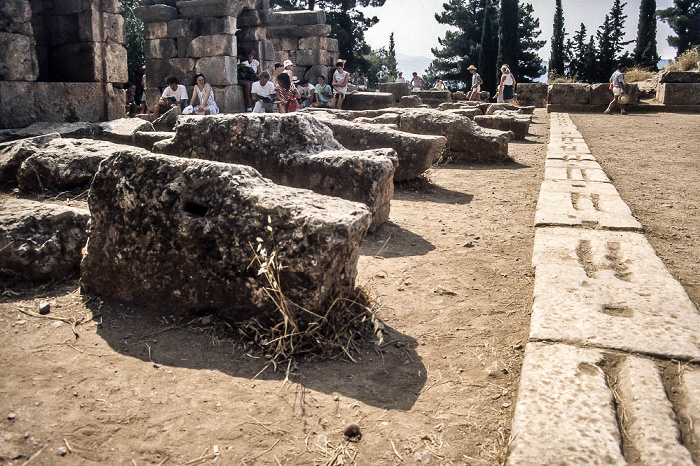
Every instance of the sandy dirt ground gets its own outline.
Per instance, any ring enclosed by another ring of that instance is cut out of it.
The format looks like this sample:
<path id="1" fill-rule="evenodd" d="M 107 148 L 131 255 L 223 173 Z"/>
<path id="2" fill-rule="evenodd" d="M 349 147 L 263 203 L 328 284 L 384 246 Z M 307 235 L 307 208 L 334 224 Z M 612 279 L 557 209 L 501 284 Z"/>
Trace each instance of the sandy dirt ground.
<path id="1" fill-rule="evenodd" d="M 80 296 L 76 280 L 32 290 L 7 290 L 0 298 L 0 464 L 66 465 L 81 464 L 213 464 L 237 465 L 316 464 L 497 464 L 503 459 L 509 434 L 532 301 L 533 277 L 531 266 L 534 212 L 543 175 L 548 131 L 548 115 L 539 109 L 526 141 L 510 143 L 510 153 L 517 163 L 485 166 L 451 165 L 432 169 L 429 185 L 413 183 L 396 187 L 390 222 L 364 239 L 358 281 L 381 305 L 378 314 L 386 327 L 386 344 L 379 349 L 369 340 L 355 356 L 356 362 L 305 360 L 290 368 L 289 380 L 285 380 L 286 366 L 276 370 L 229 341 L 207 332 L 208 317 L 186 326 L 167 313 L 145 313 L 137 308 Z M 661 256 L 689 290 L 697 284 L 697 216 L 673 217 L 698 204 L 697 160 L 683 159 L 688 139 L 673 138 L 680 124 L 697 129 L 700 119 L 690 120 L 684 115 L 617 116 L 579 115 L 573 117 L 593 150 L 651 236 L 659 211 L 672 216 L 659 223 L 660 243 L 669 247 Z M 646 142 L 622 141 L 610 120 L 629 126 L 640 139 L 657 130 L 665 130 Z M 43 300 L 53 301 L 51 319 L 30 317 L 19 310 L 34 311 Z M 363 432 L 360 442 L 345 441 L 342 428 L 349 422 L 357 422 Z M 694 197 L 677 190 L 680 177 L 692 174 L 694 168 Z M 630 197 L 650 196 L 648 207 L 640 207 Z M 628 159 L 619 157 L 614 145 L 629 150 Z M 86 318 L 74 328 L 80 336 L 76 340 L 69 322 Z M 667 150 L 656 150 L 651 144 L 668 144 Z M 649 183 L 649 189 L 639 189 L 639 182 Z M 657 190 L 666 190 L 663 203 Z M 649 169 L 639 169 L 642 160 Z"/>

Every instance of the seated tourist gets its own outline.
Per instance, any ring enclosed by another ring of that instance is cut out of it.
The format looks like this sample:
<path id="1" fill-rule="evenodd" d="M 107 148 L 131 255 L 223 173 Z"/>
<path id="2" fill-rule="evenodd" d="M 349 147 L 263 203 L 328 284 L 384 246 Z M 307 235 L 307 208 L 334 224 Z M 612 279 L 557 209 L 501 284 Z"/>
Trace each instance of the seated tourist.
<path id="1" fill-rule="evenodd" d="M 300 96 L 299 101 L 302 108 L 310 107 L 309 106 L 314 103 L 315 87 L 305 79 L 299 82 L 296 86 Z"/>
<path id="2" fill-rule="evenodd" d="M 367 90 L 367 83 L 366 79 L 363 75 L 362 73 L 359 73 L 357 81 L 357 86 L 360 91 L 364 91 Z"/>
<path id="3" fill-rule="evenodd" d="M 293 64 L 291 60 L 288 59 L 283 62 L 284 69 L 283 72 L 287 74 L 290 78 L 290 80 L 294 80 L 293 69 Z"/>
<path id="4" fill-rule="evenodd" d="M 216 115 L 219 113 L 219 109 L 215 101 L 213 90 L 210 84 L 206 83 L 204 75 L 201 73 L 196 74 L 196 83 L 193 89 L 193 94 L 190 104 L 193 108 L 193 113 L 200 115 Z"/>
<path id="5" fill-rule="evenodd" d="M 319 75 L 318 78 L 318 83 L 315 87 L 315 101 L 312 107 L 319 107 L 323 108 L 328 107 L 333 97 L 333 91 L 330 85 L 326 84 L 325 76 Z"/>
<path id="6" fill-rule="evenodd" d="M 283 72 L 277 76 L 277 85 L 275 86 L 277 97 L 277 111 L 280 113 L 289 113 L 294 111 L 297 109 L 298 103 L 297 99 L 301 96 L 287 74 Z"/>
<path id="7" fill-rule="evenodd" d="M 163 91 L 161 98 L 156 105 L 154 112 L 154 119 L 157 119 L 161 113 L 165 113 L 172 108 L 182 109 L 187 105 L 188 95 L 184 85 L 180 85 L 177 78 L 173 76 L 169 76 L 166 80 L 167 87 Z"/>
<path id="8" fill-rule="evenodd" d="M 396 82 L 396 79 L 393 74 L 391 70 L 388 70 L 386 73 L 386 82 L 388 83 L 392 83 Z"/>
<path id="9" fill-rule="evenodd" d="M 275 85 L 270 80 L 270 75 L 268 71 L 264 71 L 260 73 L 259 80 L 253 83 L 251 87 L 251 94 L 254 104 L 253 113 L 273 113 L 275 110 L 274 102 L 276 97 L 276 92 Z"/>
<path id="10" fill-rule="evenodd" d="M 133 84 L 128 84 L 125 93 L 125 99 L 126 97 L 125 106 L 126 116 L 131 117 L 135 116 L 137 111 L 137 105 L 135 99 L 136 86 Z"/>
<path id="11" fill-rule="evenodd" d="M 432 90 L 442 91 L 447 89 L 444 83 L 439 77 L 435 77 L 434 84 L 432 88 Z"/>

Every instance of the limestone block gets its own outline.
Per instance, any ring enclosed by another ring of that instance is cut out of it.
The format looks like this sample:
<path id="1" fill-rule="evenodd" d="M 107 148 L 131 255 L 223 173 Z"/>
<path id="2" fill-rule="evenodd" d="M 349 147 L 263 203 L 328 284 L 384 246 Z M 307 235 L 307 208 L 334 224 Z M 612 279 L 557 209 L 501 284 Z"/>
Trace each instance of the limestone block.
<path id="1" fill-rule="evenodd" d="M 700 446 L 700 431 L 697 427 L 700 423 L 700 369 L 696 366 L 685 366 L 681 377 L 680 392 L 682 405 L 680 414 L 690 421 L 690 424 L 695 427 L 688 437 L 692 436 L 692 440 L 687 443 L 694 445 L 696 449 Z"/>
<path id="2" fill-rule="evenodd" d="M 102 49 L 104 56 L 103 62 L 105 69 L 104 79 L 109 83 L 124 83 L 128 81 L 127 54 L 125 47 L 120 44 L 113 42 L 107 42 L 102 44 Z"/>
<path id="3" fill-rule="evenodd" d="M 478 110 L 478 114 L 483 114 L 479 106 L 479 103 L 474 101 L 458 101 L 456 102 L 443 102 L 438 105 L 437 109 L 443 111 L 459 109 L 463 109 Z"/>
<path id="4" fill-rule="evenodd" d="M 146 61 L 147 71 L 147 87 L 159 87 L 164 88 L 166 84 L 165 79 L 169 76 L 173 76 L 177 77 L 180 83 L 185 84 L 193 83 L 194 81 L 196 60 L 192 58 L 171 58 L 173 59 L 161 60 L 152 59 Z"/>
<path id="5" fill-rule="evenodd" d="M 237 51 L 237 40 L 235 35 L 223 34 L 213 35 L 195 37 L 190 43 L 187 49 L 187 57 L 199 58 L 226 55 L 231 56 L 235 56 Z"/>
<path id="6" fill-rule="evenodd" d="M 595 225 L 606 229 L 641 231 L 643 226 L 633 217 L 629 208 L 622 199 L 613 185 L 609 183 L 592 183 L 550 180 L 545 180 L 542 184 L 536 211 L 535 226 L 572 226 Z"/>
<path id="7" fill-rule="evenodd" d="M 46 35 L 53 47 L 60 45 L 68 44 L 83 41 L 92 41 L 91 31 L 80 31 L 78 18 L 83 14 L 72 14 L 70 15 L 60 15 L 46 16 L 42 17 L 45 30 L 41 32 Z M 86 35 L 90 38 L 85 39 L 80 37 L 80 35 Z M 82 21 L 82 26 L 85 26 L 86 21 Z M 87 24 L 91 25 L 88 18 Z"/>
<path id="8" fill-rule="evenodd" d="M 585 169 L 602 170 L 602 167 L 594 160 L 568 160 L 562 159 L 548 158 L 545 162 L 545 168 L 553 168 L 576 169 Z"/>
<path id="9" fill-rule="evenodd" d="M 394 174 L 394 181 L 400 181 L 407 180 L 419 177 L 438 160 L 447 142 L 446 138 L 439 136 L 410 134 L 385 127 L 386 126 L 367 123 L 350 122 L 339 119 L 323 118 L 320 112 L 317 117 L 327 126 L 331 129 L 336 140 L 345 147 L 352 150 L 359 150 L 385 148 L 393 148 L 397 154 L 399 164 Z"/>
<path id="10" fill-rule="evenodd" d="M 256 57 L 260 60 L 261 59 L 268 59 L 264 55 L 265 51 L 264 49 L 264 45 L 262 41 L 258 41 L 250 42 L 239 41 L 237 45 L 239 51 L 243 51 L 245 57 L 251 49 L 256 53 Z"/>
<path id="11" fill-rule="evenodd" d="M 518 111 L 519 107 L 513 104 L 505 103 L 497 103 L 495 104 L 489 104 L 485 112 L 484 110 L 484 115 L 493 115 L 497 112 L 507 110 L 514 111 Z"/>
<path id="12" fill-rule="evenodd" d="M 77 274 L 81 258 L 81 251 L 87 241 L 87 226 L 90 216 L 88 210 L 20 199 L 6 199 L 0 202 L 0 275 L 4 282 L 35 281 L 58 281 Z"/>
<path id="13" fill-rule="evenodd" d="M 558 464 L 586 466 L 591 465 L 616 465 L 623 466 L 627 464 L 622 454 L 621 440 L 616 415 L 613 395 L 608 386 L 605 373 L 598 366 L 604 362 L 602 351 L 594 349 L 584 349 L 558 344 L 529 343 L 526 348 L 512 427 L 510 454 L 506 464 L 510 466 Z"/>
<path id="14" fill-rule="evenodd" d="M 187 53 L 187 50 L 191 41 L 193 37 L 185 36 L 183 37 L 179 37 L 175 39 L 177 46 L 177 51 L 178 57 L 185 57 Z"/>
<path id="15" fill-rule="evenodd" d="M 104 91 L 104 98 L 107 103 L 107 114 L 103 119 L 110 120 L 121 118 L 125 115 L 126 94 L 123 90 L 116 87 L 110 83 L 103 83 Z"/>
<path id="16" fill-rule="evenodd" d="M 279 38 L 274 38 L 269 42 L 272 42 L 276 52 L 280 52 L 286 54 L 283 56 L 287 57 L 289 53 L 293 51 L 296 52 L 299 47 L 299 43 L 302 39 L 295 37 L 291 38 L 285 37 Z"/>
<path id="17" fill-rule="evenodd" d="M 668 105 L 700 105 L 700 83 L 660 83 L 657 88 L 657 94 L 656 99 L 663 104 Z"/>
<path id="18" fill-rule="evenodd" d="M 549 142 L 547 149 L 547 159 L 557 159 L 577 161 L 584 160 L 596 160 L 591 153 L 589 148 L 585 142 L 572 143 L 554 142 Z"/>
<path id="19" fill-rule="evenodd" d="M 357 92 L 355 93 L 346 95 L 343 105 L 343 109 L 348 110 L 368 110 L 385 108 L 394 106 L 394 94 L 383 92 Z M 311 81 L 315 82 L 316 80 Z"/>
<path id="20" fill-rule="evenodd" d="M 256 10 L 245 10 L 237 17 L 238 27 L 251 27 L 262 26 L 263 22 L 262 18 L 263 12 Z"/>
<path id="21" fill-rule="evenodd" d="M 482 114 L 481 110 L 477 107 L 473 107 L 469 108 L 464 108 L 450 109 L 446 112 L 462 116 L 465 116 L 473 120 L 477 116 L 481 116 Z"/>
<path id="22" fill-rule="evenodd" d="M 316 83 L 318 76 L 324 76 L 328 83 L 328 77 L 332 67 L 320 65 L 314 65 L 307 70 L 303 75 L 305 79 L 312 83 Z"/>
<path id="23" fill-rule="evenodd" d="M 102 18 L 103 30 L 102 41 L 110 41 L 115 43 L 124 44 L 126 43 L 125 25 L 124 20 L 121 14 L 104 12 L 101 14 Z"/>
<path id="24" fill-rule="evenodd" d="M 104 85 L 98 82 L 92 83 L 75 82 L 71 83 L 37 82 L 34 87 L 35 95 L 35 113 L 37 120 L 52 122 L 95 122 L 105 118 L 105 106 Z"/>
<path id="25" fill-rule="evenodd" d="M 265 319 L 277 313 L 274 304 L 261 289 L 266 283 L 255 267 L 251 269 L 257 237 L 282 265 L 279 281 L 295 321 L 307 321 L 311 315 L 295 306 L 314 312 L 324 312 L 335 298 L 349 294 L 354 287 L 360 242 L 369 225 L 371 215 L 363 205 L 302 190 L 275 185 L 250 167 L 151 154 L 139 148 L 114 156 L 101 165 L 90 191 L 89 204 L 93 219 L 86 254 L 81 264 L 82 286 L 85 291 L 121 301 L 131 302 L 169 314 L 181 314 L 206 310 L 236 321 L 254 317 Z M 274 235 L 274 246 L 270 243 L 269 225 Z"/>
<path id="26" fill-rule="evenodd" d="M 100 8 L 103 12 L 112 13 L 120 13 L 120 0 L 100 0 Z"/>
<path id="27" fill-rule="evenodd" d="M 145 23 L 144 26 L 145 35 L 145 39 L 163 39 L 168 38 L 168 22 L 153 22 L 149 23 Z"/>
<path id="28" fill-rule="evenodd" d="M 599 182 L 610 182 L 610 180 L 602 169 L 588 168 L 562 167 L 547 167 L 545 170 L 545 179 L 550 180 L 588 181 Z"/>
<path id="29" fill-rule="evenodd" d="M 534 299 L 531 322 L 530 338 L 589 346 L 596 346 L 675 359 L 688 360 L 700 358 L 700 315 L 681 284 L 671 276 L 644 236 L 640 233 L 571 228 L 541 228 L 536 231 L 533 262 L 535 269 Z"/>
<path id="30" fill-rule="evenodd" d="M 399 105 L 404 108 L 416 108 L 423 104 L 423 103 L 419 96 L 415 95 L 409 95 L 407 96 L 402 96 Z"/>
<path id="31" fill-rule="evenodd" d="M 7 32 L 16 32 L 14 31 L 9 31 L 7 27 L 13 23 L 27 23 L 31 22 L 32 16 L 32 11 L 29 2 L 26 0 L 5 0 L 0 11 L 0 30 Z"/>
<path id="32" fill-rule="evenodd" d="M 157 87 L 147 87 L 145 93 L 146 91 L 146 102 L 149 109 L 154 109 L 156 104 L 160 99 L 162 95 L 162 90 Z"/>
<path id="33" fill-rule="evenodd" d="M 394 98 L 394 102 L 400 102 L 402 97 L 405 96 L 411 95 L 411 90 L 407 83 L 379 83 L 379 92 L 388 92 L 392 94 Z"/>
<path id="34" fill-rule="evenodd" d="M 14 139 L 34 138 L 40 136 L 48 136 L 58 134 L 62 137 L 67 138 L 90 138 L 95 136 L 95 125 L 91 123 L 85 122 L 65 123 L 67 122 L 45 122 L 38 122 L 24 128 L 13 130 L 11 132 Z M 52 138 L 48 138 L 50 141 Z"/>
<path id="35" fill-rule="evenodd" d="M 298 48 L 304 50 L 308 50 L 319 49 L 328 50 L 328 37 L 316 36 L 314 37 L 309 37 L 299 38 L 298 43 Z"/>
<path id="36" fill-rule="evenodd" d="M 88 139 L 74 139 L 58 138 L 37 149 L 28 157 L 24 161 L 17 172 L 17 180 L 22 190 L 41 193 L 47 190 L 60 192 L 75 189 L 87 189 L 101 161 L 126 147 L 107 142 Z"/>
<path id="37" fill-rule="evenodd" d="M 153 131 L 155 130 L 151 122 L 136 118 L 122 118 L 120 119 L 104 122 L 99 124 L 100 130 L 100 137 L 108 141 L 119 144 L 134 144 L 134 134 L 139 131 Z"/>
<path id="38" fill-rule="evenodd" d="M 659 83 L 700 83 L 700 71 L 679 71 L 661 70 L 659 73 Z"/>
<path id="39" fill-rule="evenodd" d="M 237 30 L 237 22 L 235 17 L 200 17 L 196 18 L 193 18 L 187 21 L 187 36 L 194 37 L 205 35 L 221 35 L 219 34 L 231 35 L 235 34 Z"/>
<path id="40" fill-rule="evenodd" d="M 78 33 L 77 41 L 86 42 L 98 42 L 104 40 L 103 35 L 103 31 L 101 22 L 103 19 L 100 11 L 95 9 L 88 9 L 73 16 L 77 19 Z M 74 43 L 77 40 L 73 40 Z"/>
<path id="41" fill-rule="evenodd" d="M 339 52 L 339 44 L 337 39 L 328 38 L 328 51 L 331 52 Z"/>
<path id="42" fill-rule="evenodd" d="M 179 116 L 183 113 L 179 107 L 175 107 L 170 109 L 164 113 L 158 118 L 152 122 L 153 128 L 157 131 L 172 131 L 174 127 L 177 124 Z M 134 142 L 135 140 L 135 132 L 134 134 Z M 139 132 L 144 132 L 142 131 L 136 131 Z"/>
<path id="43" fill-rule="evenodd" d="M 631 356 L 622 361 L 616 385 L 619 406 L 624 414 L 624 429 L 626 440 L 639 455 L 639 464 L 655 464 L 694 465 L 690 452 L 679 441 L 681 434 L 674 409 L 668 397 L 658 369 L 652 361 Z"/>
<path id="44" fill-rule="evenodd" d="M 31 37 L 12 33 L 0 32 L 0 81 L 35 81 L 39 73 L 39 68 L 36 53 L 34 49 L 34 42 Z"/>
<path id="45" fill-rule="evenodd" d="M 267 38 L 281 38 L 285 37 L 289 38 L 293 37 L 298 38 L 318 36 L 327 37 L 331 31 L 331 26 L 324 24 L 314 24 L 316 25 L 296 26 L 276 26 L 268 27 L 267 32 Z"/>
<path id="46" fill-rule="evenodd" d="M 171 144 L 161 147 L 164 152 L 174 155 L 250 165 L 275 182 L 283 185 L 310 189 L 318 193 L 337 196 L 350 200 L 365 203 L 373 214 L 373 228 L 388 220 L 390 201 L 393 194 L 393 178 L 397 154 L 391 149 L 358 152 L 344 151 L 342 146 L 335 140 L 330 129 L 308 114 L 293 113 L 288 114 L 249 114 L 221 115 L 209 117 L 181 117 Z"/>
<path id="47" fill-rule="evenodd" d="M 186 37 L 188 34 L 188 29 L 189 21 L 185 19 L 178 19 L 167 22 L 167 31 L 168 37 L 173 39 L 181 37 Z"/>
<path id="48" fill-rule="evenodd" d="M 57 81 L 72 82 L 98 82 L 103 79 L 102 70 L 102 61 L 103 53 L 101 45 L 95 42 L 88 42 L 63 45 L 53 49 L 50 56 L 50 65 L 53 72 L 53 76 Z"/>
<path id="49" fill-rule="evenodd" d="M 403 111 L 399 125 L 400 130 L 418 134 L 428 134 L 445 136 L 447 139 L 446 154 L 454 160 L 486 162 L 505 162 L 510 160 L 508 153 L 508 133 L 496 130 L 482 128 L 466 117 L 436 110 L 420 109 L 412 109 Z"/>
<path id="50" fill-rule="evenodd" d="M 228 56 L 221 56 L 219 57 L 207 57 L 197 60 L 195 67 L 195 72 L 204 74 L 206 82 L 213 86 L 227 86 L 237 84 L 237 62 L 236 57 Z"/>
<path id="51" fill-rule="evenodd" d="M 558 83 L 548 85 L 547 104 L 568 105 L 588 105 L 590 102 L 590 97 L 591 87 L 589 84 L 577 83 Z"/>
<path id="52" fill-rule="evenodd" d="M 517 100 L 520 105 L 533 105 L 539 108 L 545 108 L 547 101 L 548 85 L 545 83 L 517 83 Z"/>
<path id="53" fill-rule="evenodd" d="M 59 15 L 69 15 L 83 12 L 91 8 L 93 2 L 90 0 L 62 0 L 57 2 L 51 2 L 51 6 L 53 7 L 53 13 Z M 108 7 L 102 11 L 116 12 L 112 10 L 113 4 L 109 1 L 105 1 L 105 6 Z"/>
<path id="54" fill-rule="evenodd" d="M 170 131 L 137 131 L 134 135 L 134 141 L 137 146 L 151 151 L 156 143 L 165 140 L 172 138 L 174 135 L 174 133 Z"/>
<path id="55" fill-rule="evenodd" d="M 146 59 L 163 59 L 176 58 L 178 55 L 176 44 L 176 40 L 168 38 L 166 39 L 145 40 L 144 53 Z"/>
<path id="56" fill-rule="evenodd" d="M 184 18 L 207 17 L 221 17 L 228 16 L 237 17 L 240 12 L 246 7 L 253 8 L 250 1 L 226 0 L 189 0 L 185 1 L 177 1 L 177 7 L 180 13 Z"/>
<path id="57" fill-rule="evenodd" d="M 249 42 L 265 40 L 266 38 L 266 28 L 262 27 L 245 27 L 240 29 L 238 36 L 237 36 L 240 41 Z"/>
<path id="58" fill-rule="evenodd" d="M 0 107 L 4 110 L 0 112 L 0 128 L 20 128 L 28 125 L 34 122 L 35 106 L 35 101 L 34 82 L 20 81 L 4 81 L 0 80 Z M 0 64 L 0 69 L 2 69 L 5 61 Z"/>
<path id="59" fill-rule="evenodd" d="M 246 108 L 244 95 L 241 86 L 237 85 L 231 85 L 227 86 L 212 86 L 216 101 L 221 113 L 236 113 L 245 111 Z"/>
<path id="60" fill-rule="evenodd" d="M 265 16 L 265 26 L 293 26 L 322 25 L 326 23 L 326 16 L 324 10 L 317 10 L 315 11 L 306 11 L 274 12 Z"/>
<path id="61" fill-rule="evenodd" d="M 273 44 L 272 41 L 267 40 L 263 40 L 261 45 L 263 50 L 261 57 L 267 62 L 272 61 L 272 57 L 274 56 L 275 49 Z M 273 69 L 270 67 L 268 67 L 268 69 Z"/>
<path id="62" fill-rule="evenodd" d="M 475 115 L 472 120 L 481 127 L 495 129 L 502 131 L 511 131 L 514 135 L 514 139 L 519 140 L 524 140 L 528 132 L 530 124 L 530 120 L 526 119 L 503 115 Z"/>
<path id="63" fill-rule="evenodd" d="M 0 188 L 10 184 L 12 185 L 16 184 L 17 172 L 23 161 L 32 155 L 40 148 L 44 146 L 54 139 L 62 137 L 57 133 L 52 133 L 47 135 L 43 135 L 26 138 L 15 141 L 0 143 Z"/>
<path id="64" fill-rule="evenodd" d="M 165 22 L 178 19 L 178 12 L 177 8 L 171 6 L 160 4 L 149 6 L 143 6 L 135 8 L 134 11 L 137 17 L 145 23 Z M 167 32 L 167 25 L 166 30 Z"/>

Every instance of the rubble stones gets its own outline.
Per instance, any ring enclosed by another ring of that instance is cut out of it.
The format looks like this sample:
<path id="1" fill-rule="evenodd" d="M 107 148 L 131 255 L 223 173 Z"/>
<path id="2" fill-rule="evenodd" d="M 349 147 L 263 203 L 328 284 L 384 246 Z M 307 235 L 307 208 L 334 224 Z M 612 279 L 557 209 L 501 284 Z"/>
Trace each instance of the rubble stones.
<path id="1" fill-rule="evenodd" d="M 58 280 L 77 273 L 81 257 L 81 251 L 87 239 L 87 224 L 90 216 L 87 210 L 20 199 L 6 199 L 0 202 L 0 278 L 11 282 L 20 281 L 43 281 Z"/>
<path id="2" fill-rule="evenodd" d="M 44 135 L 58 134 L 62 137 L 73 138 L 92 138 L 95 134 L 95 125 L 87 122 L 65 123 L 43 122 L 38 122 L 24 128 L 11 130 L 6 130 L 0 135 L 0 139 L 4 139 L 8 141 L 18 139 L 38 137 Z"/>
<path id="3" fill-rule="evenodd" d="M 416 108 L 424 104 L 423 103 L 420 97 L 416 95 L 410 95 L 406 96 L 401 97 L 399 105 L 404 108 Z"/>
<path id="4" fill-rule="evenodd" d="M 38 136 L 7 143 L 0 144 L 0 187 L 10 184 L 16 184 L 17 172 L 23 162 L 29 157 L 35 153 L 35 151 L 44 146 L 54 139 L 61 137 L 58 133 L 50 133 L 52 134 Z"/>
<path id="5" fill-rule="evenodd" d="M 530 124 L 529 118 L 517 118 L 505 115 L 475 115 L 474 120 L 480 127 L 495 129 L 503 131 L 511 131 L 514 135 L 514 139 L 519 140 L 524 140 L 528 132 Z"/>
<path id="6" fill-rule="evenodd" d="M 297 189 L 275 185 L 252 168 L 238 165 L 157 155 L 135 149 L 110 158 L 102 164 L 91 189 L 89 203 L 93 219 L 87 251 L 82 263 L 82 286 L 85 291 L 123 301 L 134 302 L 172 314 L 206 310 L 234 320 L 242 320 L 253 316 L 264 318 L 276 312 L 274 305 L 262 290 L 267 284 L 254 265 L 254 249 L 259 242 L 270 253 L 275 252 L 277 260 L 283 267 L 280 271 L 280 287 L 288 300 L 311 311 L 326 310 L 331 301 L 350 292 L 354 286 L 360 242 L 370 223 L 370 214 L 364 205 Z M 297 320 L 308 319 L 310 315 L 291 306 L 291 312 Z"/>
<path id="7" fill-rule="evenodd" d="M 134 142 L 136 146 L 149 150 L 153 150 L 154 144 L 161 141 L 174 137 L 174 132 L 166 131 L 137 131 L 134 135 Z"/>
<path id="8" fill-rule="evenodd" d="M 394 96 L 392 93 L 378 92 L 355 92 L 346 96 L 343 105 L 343 110 L 367 110 L 380 109 L 394 106 Z"/>

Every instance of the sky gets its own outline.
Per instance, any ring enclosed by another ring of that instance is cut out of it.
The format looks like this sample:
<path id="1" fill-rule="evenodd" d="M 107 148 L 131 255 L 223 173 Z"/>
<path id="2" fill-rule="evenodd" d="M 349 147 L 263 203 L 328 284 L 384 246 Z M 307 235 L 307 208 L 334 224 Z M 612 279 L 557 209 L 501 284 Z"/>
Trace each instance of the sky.
<path id="1" fill-rule="evenodd" d="M 387 0 L 383 7 L 375 8 L 367 8 L 363 10 L 365 14 L 379 17 L 379 23 L 366 32 L 366 40 L 372 48 L 388 47 L 389 35 L 394 32 L 399 68 L 411 69 L 416 65 L 402 66 L 402 60 L 408 64 L 410 60 L 407 56 L 432 58 L 431 48 L 439 46 L 438 37 L 443 37 L 448 28 L 435 20 L 435 13 L 442 12 L 444 0 Z M 594 33 L 603 22 L 605 16 L 611 9 L 614 0 L 562 0 L 566 30 L 570 38 L 579 29 L 581 22 L 585 24 L 589 35 Z M 534 8 L 534 15 L 539 18 L 541 31 L 540 40 L 547 40 L 547 44 L 538 52 L 545 61 L 549 58 L 555 4 L 555 0 L 521 0 L 521 3 L 531 3 Z M 626 34 L 625 40 L 632 40 L 636 39 L 640 0 L 628 0 L 624 10 L 627 17 L 625 24 Z M 673 33 L 666 23 L 659 21 L 657 25 L 657 43 L 659 55 L 663 58 L 673 58 L 676 50 L 669 46 L 666 39 Z M 666 8 L 673 5 L 673 0 L 657 0 L 657 9 Z M 630 44 L 630 50 L 635 44 Z"/>

